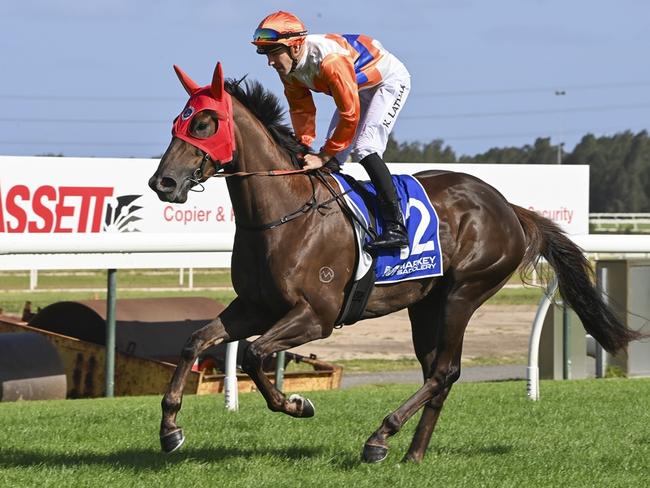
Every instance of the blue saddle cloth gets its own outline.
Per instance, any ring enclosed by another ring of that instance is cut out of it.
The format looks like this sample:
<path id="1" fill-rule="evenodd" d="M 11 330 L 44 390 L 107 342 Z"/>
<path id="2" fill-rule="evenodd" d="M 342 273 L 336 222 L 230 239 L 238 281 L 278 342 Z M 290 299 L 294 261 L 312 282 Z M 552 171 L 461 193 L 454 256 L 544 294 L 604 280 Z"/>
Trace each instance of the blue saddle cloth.
<path id="1" fill-rule="evenodd" d="M 410 244 L 408 248 L 382 250 L 378 252 L 375 270 L 377 285 L 443 275 L 442 258 L 440 250 L 438 216 L 420 182 L 411 175 L 393 175 L 392 178 L 396 188 L 402 212 L 404 216 Z M 359 182 L 366 191 L 366 195 L 361 194 L 352 187 L 343 174 L 331 173 L 345 193 L 347 204 L 364 220 L 366 227 L 370 221 L 369 204 L 373 207 L 373 215 L 378 215 L 376 188 L 369 182 Z M 381 234 L 384 224 L 382 219 L 376 218 L 376 231 Z M 364 243 L 371 238 L 364 232 L 356 236 Z M 359 234 L 359 226 L 354 227 Z M 357 278 L 363 273 L 357 272 Z M 365 261 L 359 259 L 360 265 Z"/>

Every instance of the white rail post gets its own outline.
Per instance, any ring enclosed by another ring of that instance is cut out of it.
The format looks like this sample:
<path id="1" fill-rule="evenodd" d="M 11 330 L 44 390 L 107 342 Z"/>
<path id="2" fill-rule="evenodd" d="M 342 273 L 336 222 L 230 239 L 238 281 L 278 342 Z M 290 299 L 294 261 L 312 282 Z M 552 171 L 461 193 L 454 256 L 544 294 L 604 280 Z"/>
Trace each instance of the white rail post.
<path id="1" fill-rule="evenodd" d="M 34 269 L 30 269 L 30 282 L 29 289 L 30 291 L 34 291 L 38 285 L 38 270 Z"/>
<path id="2" fill-rule="evenodd" d="M 527 372 L 527 392 L 528 398 L 535 401 L 539 400 L 539 346 L 544 320 L 558 286 L 557 278 L 555 276 L 551 282 L 550 282 L 544 295 L 540 300 L 535 318 L 533 322 L 529 345 L 528 363 Z"/>
<path id="3" fill-rule="evenodd" d="M 228 411 L 238 411 L 238 400 L 237 367 L 237 355 L 238 341 L 227 343 L 226 350 L 226 360 L 224 386 L 225 406 Z"/>
<path id="4" fill-rule="evenodd" d="M 606 373 L 606 353 L 602 346 L 594 339 L 595 347 L 595 353 L 596 367 L 595 376 L 598 378 L 604 378 Z M 609 298 L 608 291 L 609 293 L 608 280 L 608 269 L 605 267 L 600 267 L 598 270 L 597 282 L 604 303 L 609 307 Z"/>

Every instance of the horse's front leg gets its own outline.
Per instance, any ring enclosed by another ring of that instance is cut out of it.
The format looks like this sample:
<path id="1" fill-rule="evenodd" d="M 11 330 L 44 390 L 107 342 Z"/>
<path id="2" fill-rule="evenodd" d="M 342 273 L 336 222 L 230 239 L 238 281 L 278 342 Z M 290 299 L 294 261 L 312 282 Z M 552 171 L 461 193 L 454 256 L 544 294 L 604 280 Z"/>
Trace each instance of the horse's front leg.
<path id="1" fill-rule="evenodd" d="M 162 451 L 169 453 L 174 451 L 182 445 L 185 439 L 182 430 L 176 423 L 176 418 L 182 404 L 183 391 L 189 374 L 194 363 L 199 354 L 208 347 L 223 342 L 229 342 L 246 338 L 260 333 L 264 329 L 265 322 L 258 317 L 250 315 L 250 307 L 245 306 L 237 297 L 217 318 L 191 335 L 182 349 L 181 357 L 167 390 L 161 402 L 162 410 L 162 417 L 160 431 L 160 439 Z"/>
<path id="2" fill-rule="evenodd" d="M 298 395 L 292 395 L 288 398 L 279 390 L 275 386 L 263 372 L 262 365 L 264 358 L 274 353 L 295 347 L 330 335 L 333 327 L 322 327 L 319 318 L 307 302 L 300 302 L 293 309 L 250 345 L 243 356 L 242 369 L 250 376 L 265 399 L 269 408 L 273 411 L 283 412 L 295 417 L 310 417 L 314 415 L 314 407 L 311 401 Z"/>

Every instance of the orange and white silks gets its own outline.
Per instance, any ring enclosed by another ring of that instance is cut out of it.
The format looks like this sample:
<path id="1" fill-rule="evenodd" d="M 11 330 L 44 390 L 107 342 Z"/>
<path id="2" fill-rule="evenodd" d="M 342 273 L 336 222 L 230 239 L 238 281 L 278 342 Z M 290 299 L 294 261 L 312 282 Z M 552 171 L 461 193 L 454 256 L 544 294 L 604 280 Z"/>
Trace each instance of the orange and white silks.
<path id="1" fill-rule="evenodd" d="M 359 91 L 374 88 L 395 73 L 408 77 L 408 73 L 399 60 L 383 48 L 380 42 L 364 35 L 348 35 L 326 34 L 326 35 L 306 35 L 304 52 L 289 75 L 281 77 L 288 102 L 293 127 L 297 136 L 303 143 L 311 145 L 316 136 L 315 118 L 316 110 L 310 91 L 322 92 L 333 97 L 337 108 L 338 121 L 321 150 L 331 156 L 345 151 L 354 139 L 361 113 Z"/>

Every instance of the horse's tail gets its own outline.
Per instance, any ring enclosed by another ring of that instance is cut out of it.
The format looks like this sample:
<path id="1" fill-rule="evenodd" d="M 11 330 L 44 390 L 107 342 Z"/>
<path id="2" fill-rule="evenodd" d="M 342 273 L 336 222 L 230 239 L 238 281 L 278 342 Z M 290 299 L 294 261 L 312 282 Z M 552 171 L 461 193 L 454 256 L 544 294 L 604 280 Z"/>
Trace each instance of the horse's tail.
<path id="1" fill-rule="evenodd" d="M 555 271 L 558 281 L 560 293 L 563 298 L 577 314 L 587 331 L 610 353 L 617 351 L 633 340 L 641 339 L 644 335 L 628 328 L 617 319 L 610 308 L 606 305 L 592 283 L 593 271 L 588 261 L 579 247 L 571 241 L 557 225 L 550 220 L 519 206 L 512 206 L 525 232 L 527 247 L 521 265 L 524 269 L 535 265 L 539 255 L 543 256 Z"/>

